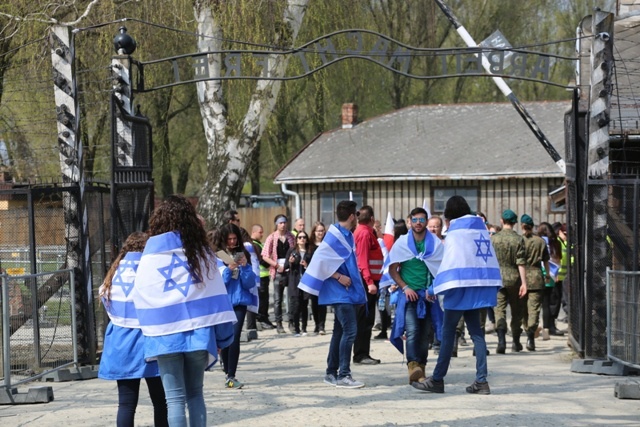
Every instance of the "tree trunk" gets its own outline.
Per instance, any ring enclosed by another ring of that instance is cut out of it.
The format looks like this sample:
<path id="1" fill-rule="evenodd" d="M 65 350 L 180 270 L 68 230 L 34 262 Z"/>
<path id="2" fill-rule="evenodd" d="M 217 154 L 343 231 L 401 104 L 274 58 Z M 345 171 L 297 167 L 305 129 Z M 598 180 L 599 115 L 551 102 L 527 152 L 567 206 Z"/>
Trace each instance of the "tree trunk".
<path id="1" fill-rule="evenodd" d="M 221 81 L 212 81 L 197 82 L 198 98 L 208 147 L 207 152 L 207 174 L 199 202 L 198 208 L 209 224 L 218 224 L 224 211 L 236 207 L 244 185 L 254 152 L 263 133 L 274 107 L 281 85 L 280 81 L 270 80 L 258 80 L 245 116 L 241 123 L 231 129 L 227 119 L 227 112 L 224 102 Z M 221 27 L 213 12 L 209 2 L 205 0 L 194 0 L 194 10 L 198 33 L 204 35 L 198 41 L 198 52 L 221 51 L 223 36 Z M 274 36 L 275 44 L 284 48 L 292 47 L 297 37 L 309 0 L 289 0 L 283 16 L 283 32 Z M 269 56 L 267 67 L 264 71 L 265 75 L 279 77 L 284 75 L 290 56 Z M 221 76 L 221 56 L 217 54 L 208 54 L 209 73 L 212 77 Z"/>

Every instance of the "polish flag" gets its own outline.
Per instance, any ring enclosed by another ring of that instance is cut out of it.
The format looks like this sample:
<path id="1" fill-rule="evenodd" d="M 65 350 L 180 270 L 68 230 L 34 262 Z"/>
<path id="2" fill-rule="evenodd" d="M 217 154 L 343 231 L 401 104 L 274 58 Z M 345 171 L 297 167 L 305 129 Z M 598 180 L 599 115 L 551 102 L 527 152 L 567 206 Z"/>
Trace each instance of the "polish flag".
<path id="1" fill-rule="evenodd" d="M 386 247 L 389 252 L 394 242 L 394 224 L 393 217 L 389 211 L 386 219 L 383 237 L 384 242 Z"/>

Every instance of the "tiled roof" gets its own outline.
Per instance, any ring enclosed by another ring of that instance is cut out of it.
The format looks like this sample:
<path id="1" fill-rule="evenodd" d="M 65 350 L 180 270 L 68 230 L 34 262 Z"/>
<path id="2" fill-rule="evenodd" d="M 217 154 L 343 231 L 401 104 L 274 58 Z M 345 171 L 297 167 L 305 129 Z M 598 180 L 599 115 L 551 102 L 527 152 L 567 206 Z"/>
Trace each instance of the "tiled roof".
<path id="1" fill-rule="evenodd" d="M 510 103 L 485 103 L 477 104 L 424 105 L 408 107 L 364 121 L 349 129 L 337 129 L 323 133 L 300 150 L 275 176 L 275 183 L 333 182 L 338 181 L 465 179 L 490 179 L 520 177 L 563 177 L 561 171 Z M 570 101 L 523 103 L 527 110 L 558 152 L 564 157 L 564 114 L 570 107 Z"/>

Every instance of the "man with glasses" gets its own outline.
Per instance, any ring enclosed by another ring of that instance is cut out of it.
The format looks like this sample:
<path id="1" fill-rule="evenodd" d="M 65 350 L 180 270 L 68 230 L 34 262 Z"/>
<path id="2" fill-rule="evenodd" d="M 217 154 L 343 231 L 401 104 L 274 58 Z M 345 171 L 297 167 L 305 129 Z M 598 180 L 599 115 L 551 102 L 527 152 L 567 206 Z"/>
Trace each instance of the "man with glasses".
<path id="1" fill-rule="evenodd" d="M 404 294 L 399 296 L 391 338 L 391 342 L 399 351 L 403 353 L 402 334 L 406 335 L 406 352 L 409 380 L 409 384 L 425 380 L 425 368 L 427 361 L 431 320 L 430 306 L 427 302 L 427 289 L 430 284 L 430 275 L 436 275 L 443 252 L 443 245 L 436 235 L 426 231 L 427 213 L 425 209 L 418 207 L 411 211 L 410 218 L 411 230 L 405 235 L 400 236 L 392 247 L 389 256 L 390 260 L 389 273 L 391 277 Z"/>
<path id="2" fill-rule="evenodd" d="M 357 262 L 367 297 L 367 304 L 358 307 L 358 316 L 357 335 L 354 344 L 353 362 L 357 364 L 372 365 L 379 364 L 380 360 L 371 357 L 370 352 L 372 329 L 375 323 L 375 316 L 379 281 L 382 275 L 383 259 L 382 251 L 373 228 L 374 218 L 374 213 L 371 206 L 364 206 L 359 210 L 358 225 L 354 232 Z"/>
<path id="3" fill-rule="evenodd" d="M 294 223 L 294 226 L 292 232 L 295 237 L 298 233 L 304 231 L 305 227 L 305 220 L 302 218 L 297 218 Z"/>
<path id="4" fill-rule="evenodd" d="M 447 200 L 444 215 L 448 230 L 441 263 L 434 280 L 433 291 L 441 300 L 444 311 L 444 318 L 442 330 L 442 343 L 437 362 L 432 375 L 424 380 L 413 382 L 411 386 L 422 391 L 436 393 L 444 393 L 444 379 L 449 369 L 456 332 L 456 326 L 460 318 L 464 318 L 473 341 L 476 358 L 476 377 L 474 382 L 466 388 L 467 393 L 489 395 L 490 389 L 487 380 L 487 359 L 485 338 L 480 326 L 480 310 L 487 307 L 494 307 L 496 303 L 498 289 L 502 287 L 499 265 L 484 222 L 480 217 L 472 215 L 470 207 L 464 198 L 456 195 Z"/>
<path id="5" fill-rule="evenodd" d="M 363 304 L 367 301 L 360 275 L 354 249 L 354 239 L 351 229 L 355 226 L 357 217 L 356 203 L 352 201 L 341 201 L 336 208 L 337 223 L 330 226 L 324 239 L 314 253 L 311 261 L 299 284 L 300 289 L 317 296 L 319 305 L 332 305 L 334 313 L 334 324 L 327 362 L 327 367 L 324 382 L 339 388 L 363 388 L 365 384 L 352 378 L 350 367 L 352 347 L 357 333 L 357 318 L 356 307 Z"/>

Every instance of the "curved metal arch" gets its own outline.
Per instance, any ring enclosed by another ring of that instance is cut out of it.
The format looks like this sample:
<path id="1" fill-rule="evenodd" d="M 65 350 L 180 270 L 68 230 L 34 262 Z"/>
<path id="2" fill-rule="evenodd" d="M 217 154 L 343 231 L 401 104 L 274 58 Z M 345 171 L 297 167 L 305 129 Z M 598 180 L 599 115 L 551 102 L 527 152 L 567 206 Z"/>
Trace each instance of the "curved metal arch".
<path id="1" fill-rule="evenodd" d="M 483 77 L 487 78 L 498 77 L 527 81 L 544 84 L 567 89 L 574 88 L 570 85 L 565 85 L 545 80 L 536 79 L 529 77 L 504 74 L 470 73 L 459 73 L 431 76 L 422 76 L 405 72 L 389 66 L 369 57 L 360 55 L 345 55 L 345 56 L 331 60 L 305 73 L 288 77 L 271 77 L 267 78 L 252 76 L 231 76 L 202 78 L 186 80 L 163 85 L 155 86 L 149 89 L 136 89 L 136 93 L 145 93 L 186 84 L 205 81 L 226 80 L 262 80 L 285 81 L 293 81 L 308 77 L 334 64 L 350 59 L 362 59 L 373 63 L 399 75 L 419 80 L 435 80 L 462 77 Z"/>

